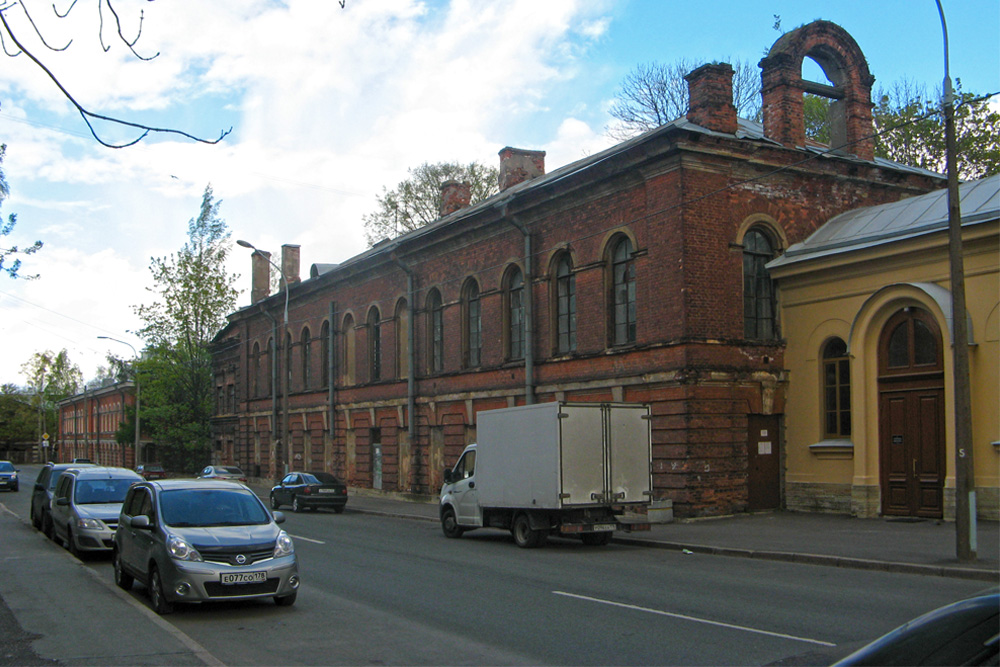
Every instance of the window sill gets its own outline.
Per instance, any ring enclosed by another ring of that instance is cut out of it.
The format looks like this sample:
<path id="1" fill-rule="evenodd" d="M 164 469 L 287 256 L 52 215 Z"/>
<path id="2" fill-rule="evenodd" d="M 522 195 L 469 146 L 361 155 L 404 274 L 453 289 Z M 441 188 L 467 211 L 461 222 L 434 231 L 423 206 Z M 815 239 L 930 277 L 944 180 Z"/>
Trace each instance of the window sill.
<path id="1" fill-rule="evenodd" d="M 849 459 L 853 458 L 854 446 L 850 440 L 846 439 L 826 439 L 809 446 L 810 452 L 819 459 Z"/>

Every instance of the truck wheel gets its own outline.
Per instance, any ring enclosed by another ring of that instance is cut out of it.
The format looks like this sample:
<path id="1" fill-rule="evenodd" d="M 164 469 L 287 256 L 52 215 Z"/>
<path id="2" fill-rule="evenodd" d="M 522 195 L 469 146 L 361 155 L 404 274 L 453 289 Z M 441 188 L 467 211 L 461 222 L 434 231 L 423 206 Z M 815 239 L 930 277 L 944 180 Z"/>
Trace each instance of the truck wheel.
<path id="1" fill-rule="evenodd" d="M 519 514 L 515 519 L 511 531 L 516 544 L 522 548 L 534 548 L 539 546 L 544 542 L 546 535 L 545 531 L 535 530 L 531 528 L 530 520 L 527 514 Z"/>
<path id="2" fill-rule="evenodd" d="M 464 532 L 462 528 L 458 526 L 456 516 L 454 510 L 449 507 L 442 511 L 441 519 L 443 532 L 446 537 L 451 538 L 460 538 Z"/>
<path id="3" fill-rule="evenodd" d="M 605 532 L 585 533 L 580 536 L 584 545 L 593 546 L 604 546 L 610 543 L 614 533 L 610 532 Z"/>

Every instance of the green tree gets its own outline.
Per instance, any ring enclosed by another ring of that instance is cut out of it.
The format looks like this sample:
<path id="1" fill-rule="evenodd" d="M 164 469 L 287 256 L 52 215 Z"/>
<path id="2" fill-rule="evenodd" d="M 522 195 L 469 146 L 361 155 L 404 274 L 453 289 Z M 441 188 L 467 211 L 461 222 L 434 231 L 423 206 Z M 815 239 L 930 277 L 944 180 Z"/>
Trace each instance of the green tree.
<path id="1" fill-rule="evenodd" d="M 0 247 L 0 272 L 6 272 L 10 278 L 18 278 L 33 279 L 38 277 L 37 275 L 29 276 L 18 275 L 21 265 L 21 256 L 35 254 L 42 246 L 42 241 L 36 241 L 26 248 L 20 248 L 16 245 L 8 247 Z M 7 145 L 3 144 L 0 148 L 0 206 L 9 195 L 9 188 L 2 167 Z M 16 214 L 10 214 L 5 222 L 0 218 L 0 238 L 10 236 L 16 224 Z M 13 258 L 13 262 L 5 266 L 7 258 Z"/>
<path id="2" fill-rule="evenodd" d="M 686 115 L 688 108 L 688 85 L 684 78 L 688 73 L 705 63 L 684 59 L 668 64 L 656 62 L 638 65 L 625 76 L 609 112 L 617 122 L 606 129 L 607 134 L 614 139 L 622 141 Z M 738 115 L 751 119 L 759 119 L 761 111 L 759 72 L 755 64 L 734 60 L 733 96 Z"/>
<path id="3" fill-rule="evenodd" d="M 18 444 L 30 442 L 37 443 L 37 412 L 31 401 L 31 397 L 14 384 L 4 384 L 0 389 L 0 449 L 9 449 Z"/>
<path id="4" fill-rule="evenodd" d="M 153 259 L 150 266 L 154 281 L 154 302 L 133 308 L 145 325 L 137 332 L 148 346 L 137 366 L 142 395 L 141 417 L 144 433 L 160 446 L 165 463 L 178 469 L 188 469 L 203 464 L 210 451 L 209 420 L 213 412 L 211 357 L 208 346 L 235 307 L 239 292 L 234 286 L 237 276 L 228 273 L 225 266 L 230 247 L 230 231 L 218 213 L 221 202 L 216 202 L 210 185 L 205 188 L 199 215 L 188 224 L 188 240 L 180 251 L 167 257 Z"/>
<path id="5" fill-rule="evenodd" d="M 946 172 L 945 129 L 940 95 L 930 96 L 924 88 L 905 80 L 877 93 L 873 115 L 877 133 L 875 150 L 876 156 L 941 173 Z M 962 93 L 960 80 L 956 83 L 955 104 L 955 118 L 959 177 L 969 180 L 1000 173 L 1000 114 L 989 107 L 988 100 L 971 93 Z"/>
<path id="6" fill-rule="evenodd" d="M 382 195 L 377 196 L 377 210 L 362 217 L 367 242 L 372 246 L 379 242 L 422 227 L 440 218 L 440 185 L 449 180 L 469 183 L 471 190 L 471 203 L 475 204 L 498 192 L 498 169 L 478 163 L 463 164 L 455 162 L 426 163 L 408 170 L 409 177 L 401 182 L 392 190 L 383 189 Z"/>
<path id="7" fill-rule="evenodd" d="M 79 388 L 84 384 L 81 369 L 69 359 L 68 351 L 64 349 L 57 353 L 50 351 L 36 352 L 22 366 L 22 374 L 27 380 L 27 388 L 31 404 L 37 416 L 37 436 L 47 432 L 52 433 L 58 430 L 58 418 L 56 412 L 56 403 L 77 393 Z"/>

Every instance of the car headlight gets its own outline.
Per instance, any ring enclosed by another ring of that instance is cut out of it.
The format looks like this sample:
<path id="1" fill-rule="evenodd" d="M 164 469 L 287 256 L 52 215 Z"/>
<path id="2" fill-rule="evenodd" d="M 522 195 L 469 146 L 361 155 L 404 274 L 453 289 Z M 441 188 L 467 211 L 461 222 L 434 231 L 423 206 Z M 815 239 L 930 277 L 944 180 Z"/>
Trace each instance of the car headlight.
<path id="1" fill-rule="evenodd" d="M 274 551 L 274 557 L 286 556 L 294 553 L 294 547 L 292 539 L 285 531 L 281 531 L 277 539 Z"/>
<path id="2" fill-rule="evenodd" d="M 198 551 L 181 538 L 172 534 L 168 539 L 166 545 L 167 551 L 171 558 L 184 561 L 189 561 L 202 562 L 203 560 Z"/>
<path id="3" fill-rule="evenodd" d="M 91 518 L 78 518 L 76 521 L 76 525 L 79 529 L 96 530 L 100 530 L 104 528 L 104 524 L 99 520 Z"/>

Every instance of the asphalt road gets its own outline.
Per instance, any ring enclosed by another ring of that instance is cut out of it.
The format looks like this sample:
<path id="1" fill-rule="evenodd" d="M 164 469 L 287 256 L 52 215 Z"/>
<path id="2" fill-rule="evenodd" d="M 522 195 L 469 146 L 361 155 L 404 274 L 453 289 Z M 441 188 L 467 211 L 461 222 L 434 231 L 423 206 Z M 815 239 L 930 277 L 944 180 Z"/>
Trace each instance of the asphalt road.
<path id="1" fill-rule="evenodd" d="M 401 665 L 449 664 L 698 665 L 824 664 L 921 613 L 981 589 L 977 582 L 665 551 L 622 545 L 592 548 L 575 541 L 551 539 L 544 550 L 516 549 L 508 534 L 495 531 L 472 532 L 459 540 L 446 540 L 435 523 L 351 513 L 320 512 L 288 515 L 284 527 L 294 537 L 304 583 L 294 607 L 282 609 L 268 602 L 180 606 L 174 615 L 156 618 L 140 585 L 127 595 L 114 587 L 109 559 L 96 557 L 81 565 L 66 552 L 34 532 L 27 520 L 30 482 L 18 494 L 0 494 L 0 594 L 11 615 L 0 609 L 0 632 L 21 639 L 22 664 L 61 664 Z"/>

